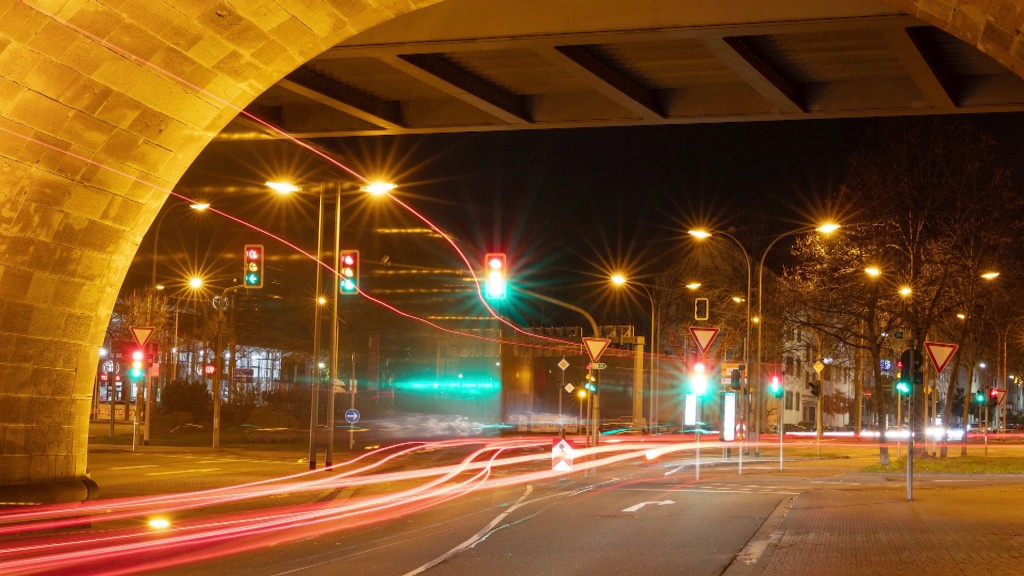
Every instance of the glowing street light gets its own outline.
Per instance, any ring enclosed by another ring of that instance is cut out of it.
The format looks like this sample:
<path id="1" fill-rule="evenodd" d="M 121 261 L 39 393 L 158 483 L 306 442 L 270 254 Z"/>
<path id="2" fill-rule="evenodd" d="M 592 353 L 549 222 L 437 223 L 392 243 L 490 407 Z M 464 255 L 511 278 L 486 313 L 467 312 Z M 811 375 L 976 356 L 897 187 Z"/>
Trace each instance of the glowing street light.
<path id="1" fill-rule="evenodd" d="M 655 358 L 657 354 L 658 318 L 656 311 L 657 307 L 652 293 L 645 284 L 635 282 L 631 283 L 641 288 L 648 297 L 651 308 L 651 330 L 650 353 L 649 384 L 650 393 L 649 400 L 648 428 L 653 432 L 655 423 L 655 401 L 656 397 L 655 378 Z M 617 273 L 612 275 L 610 279 L 613 285 L 618 286 L 623 286 L 629 283 L 626 277 L 621 273 Z M 640 413 L 633 415 L 637 421 L 642 415 L 642 408 Z M 633 410 L 637 409 L 636 403 Z M 637 425 L 638 421 L 632 424 Z"/>

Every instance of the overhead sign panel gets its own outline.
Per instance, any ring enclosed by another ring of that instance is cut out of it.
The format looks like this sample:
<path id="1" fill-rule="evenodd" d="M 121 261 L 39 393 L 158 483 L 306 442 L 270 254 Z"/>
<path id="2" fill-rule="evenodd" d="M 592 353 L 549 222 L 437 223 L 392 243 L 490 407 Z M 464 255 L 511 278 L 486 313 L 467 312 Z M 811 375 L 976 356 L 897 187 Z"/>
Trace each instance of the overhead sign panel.
<path id="1" fill-rule="evenodd" d="M 700 350 L 702 355 L 706 354 L 715 338 L 721 329 L 717 327 L 690 327 L 689 330 Z"/>
<path id="2" fill-rule="evenodd" d="M 958 344 L 930 342 L 925 342 L 925 346 L 937 373 L 941 373 L 958 348 Z"/>

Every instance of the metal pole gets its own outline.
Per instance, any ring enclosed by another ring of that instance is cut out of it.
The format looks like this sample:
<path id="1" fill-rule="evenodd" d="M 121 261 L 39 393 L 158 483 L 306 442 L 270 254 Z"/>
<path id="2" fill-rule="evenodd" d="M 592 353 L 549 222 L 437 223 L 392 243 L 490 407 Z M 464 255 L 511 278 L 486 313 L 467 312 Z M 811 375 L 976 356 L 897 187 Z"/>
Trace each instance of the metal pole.
<path id="1" fill-rule="evenodd" d="M 356 403 L 356 398 L 357 380 L 355 376 L 356 372 L 355 358 L 356 356 L 354 351 L 351 356 L 351 369 L 352 369 L 350 381 L 350 409 L 355 411 Z M 349 449 L 350 451 L 354 449 L 354 429 L 355 423 L 349 423 Z"/>
<path id="2" fill-rule="evenodd" d="M 560 433 L 563 428 L 563 424 L 562 417 L 563 419 L 562 402 L 562 395 L 565 391 L 565 370 L 563 367 L 561 370 L 561 385 L 560 390 L 558 394 L 558 426 Z M 561 362 L 565 362 L 565 358 L 563 357 Z"/>
<path id="3" fill-rule="evenodd" d="M 902 417 L 902 393 L 897 389 L 897 420 L 896 424 L 897 434 L 897 460 L 901 455 L 901 446 L 902 442 L 901 440 L 900 433 Z"/>
<path id="4" fill-rule="evenodd" d="M 315 297 L 313 347 L 311 389 L 310 427 L 309 450 L 308 454 L 309 470 L 316 470 L 316 438 L 318 419 L 319 382 L 320 378 L 319 362 L 320 356 L 320 297 L 322 286 L 321 270 L 322 262 L 323 220 L 324 196 L 324 184 L 321 183 L 319 193 L 317 255 L 315 281 Z"/>
<path id="5" fill-rule="evenodd" d="M 746 334 L 743 353 L 744 365 L 743 375 L 747 381 L 747 387 L 749 390 L 751 369 L 750 362 L 751 322 L 752 271 L 752 263 L 749 253 L 745 247 L 737 238 L 726 232 L 718 232 L 731 240 L 742 250 L 747 266 L 747 282 L 745 328 Z M 742 473 L 742 459 L 743 443 L 746 439 L 746 431 L 749 427 L 750 397 L 744 391 L 744 387 L 741 382 L 740 396 L 742 405 L 741 409 L 744 434 L 741 439 L 740 458 L 740 473 Z M 759 293 L 759 304 L 760 302 L 760 291 Z"/>
<path id="6" fill-rule="evenodd" d="M 334 231 L 334 248 L 332 260 L 332 270 L 333 274 L 330 282 L 332 297 L 331 346 L 331 353 L 329 375 L 329 386 L 327 424 L 327 443 L 325 459 L 325 467 L 329 469 L 333 464 L 333 453 L 335 418 L 335 383 L 338 379 L 338 305 L 339 291 L 337 273 L 339 262 L 341 211 L 341 195 L 340 186 L 336 186 L 335 224 Z"/>
<path id="7" fill-rule="evenodd" d="M 702 414 L 702 395 L 697 395 L 696 400 L 696 412 L 695 435 L 695 480 L 700 481 L 700 438 L 702 430 L 702 425 L 703 421 Z"/>
<path id="8" fill-rule="evenodd" d="M 798 230 L 787 232 L 774 238 L 764 250 L 759 261 L 758 274 L 758 328 L 757 332 L 756 381 L 749 384 L 751 394 L 755 420 L 752 433 L 754 442 L 755 457 L 759 455 L 759 436 L 761 424 L 761 406 L 762 400 L 761 396 L 762 372 L 762 337 L 764 320 L 763 315 L 763 273 L 766 256 L 774 245 L 783 238 L 807 231 L 806 227 Z"/>
<path id="9" fill-rule="evenodd" d="M 648 429 L 651 434 L 655 431 L 655 414 L 654 410 L 656 393 L 654 380 L 656 347 L 657 327 L 657 320 L 655 314 L 655 303 L 652 294 L 644 284 L 638 284 L 648 296 L 651 306 L 651 337 L 650 360 L 649 383 L 650 391 L 649 406 Z"/>
<path id="10" fill-rule="evenodd" d="M 913 462 L 914 440 L 914 407 L 914 391 L 917 386 L 914 367 L 916 362 L 914 358 L 916 351 L 916 338 L 912 333 L 911 340 L 911 344 L 909 357 L 910 361 L 911 387 L 911 392 L 908 396 L 908 419 L 909 425 L 907 466 L 906 471 L 906 481 L 907 501 L 913 500 Z"/>

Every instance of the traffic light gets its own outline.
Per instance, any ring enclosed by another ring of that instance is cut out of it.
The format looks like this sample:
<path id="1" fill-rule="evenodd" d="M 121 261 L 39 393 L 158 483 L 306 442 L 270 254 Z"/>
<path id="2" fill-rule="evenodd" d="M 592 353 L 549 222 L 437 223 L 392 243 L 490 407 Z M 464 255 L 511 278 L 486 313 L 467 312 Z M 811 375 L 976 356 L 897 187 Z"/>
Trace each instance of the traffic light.
<path id="1" fill-rule="evenodd" d="M 709 319 L 709 302 L 708 298 L 695 298 L 695 320 L 703 321 Z"/>
<path id="2" fill-rule="evenodd" d="M 131 380 L 140 380 L 144 375 L 144 369 L 143 367 L 145 359 L 145 352 L 140 349 L 132 350 L 131 356 L 132 362 L 131 367 L 129 370 L 129 376 Z"/>
<path id="3" fill-rule="evenodd" d="M 730 386 L 733 390 L 737 390 L 741 388 L 742 373 L 739 368 L 735 368 L 731 370 L 730 377 Z"/>
<path id="4" fill-rule="evenodd" d="M 341 250 L 339 254 L 339 268 L 338 273 L 340 277 L 339 282 L 339 292 L 343 294 L 354 294 L 358 293 L 359 279 L 359 265 L 360 255 L 358 250 Z"/>
<path id="5" fill-rule="evenodd" d="M 919 384 L 923 384 L 923 374 L 922 370 L 923 362 L 923 355 L 911 349 L 907 349 L 902 352 L 898 366 L 901 368 L 900 381 L 908 383 Z M 912 374 L 910 368 L 911 360 L 911 356 L 913 356 L 913 367 Z"/>
<path id="6" fill-rule="evenodd" d="M 697 362 L 692 367 L 689 379 L 690 392 L 698 396 L 704 396 L 708 391 L 708 378 L 705 366 L 702 362 Z"/>
<path id="7" fill-rule="evenodd" d="M 987 396 L 987 404 L 989 408 L 994 408 L 999 404 L 1000 396 L 1000 391 L 996 388 L 989 388 Z"/>
<path id="8" fill-rule="evenodd" d="M 505 253 L 487 253 L 485 256 L 485 294 L 488 299 L 504 299 L 507 294 L 507 258 Z"/>
<path id="9" fill-rule="evenodd" d="M 986 397 L 983 391 L 979 389 L 976 393 L 974 399 L 976 403 L 980 404 L 984 402 L 985 402 Z"/>
<path id="10" fill-rule="evenodd" d="M 808 381 L 807 386 L 811 391 L 811 392 L 814 397 L 820 397 L 820 383 L 816 381 Z"/>
<path id="11" fill-rule="evenodd" d="M 911 390 L 911 386 L 909 382 L 905 380 L 901 379 L 895 382 L 895 390 L 900 394 L 905 395 L 909 394 Z"/>
<path id="12" fill-rule="evenodd" d="M 249 288 L 262 288 L 264 284 L 263 272 L 264 266 L 264 249 L 263 245 L 248 244 L 244 246 L 244 260 L 243 283 L 244 287 Z"/>
<path id="13" fill-rule="evenodd" d="M 772 375 L 770 379 L 769 385 L 768 389 L 771 396 L 777 398 L 781 398 L 784 393 L 784 386 L 779 375 Z"/>

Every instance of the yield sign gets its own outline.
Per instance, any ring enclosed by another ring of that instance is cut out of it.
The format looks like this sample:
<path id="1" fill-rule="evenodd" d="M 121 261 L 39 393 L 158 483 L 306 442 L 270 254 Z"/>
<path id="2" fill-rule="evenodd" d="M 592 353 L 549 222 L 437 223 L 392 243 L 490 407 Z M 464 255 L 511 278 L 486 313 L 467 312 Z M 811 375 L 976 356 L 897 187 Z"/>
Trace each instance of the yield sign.
<path id="1" fill-rule="evenodd" d="M 155 329 L 154 327 L 148 326 L 143 327 L 137 326 L 131 326 L 130 330 L 135 341 L 140 348 L 145 348 L 148 341 Z"/>
<path id="2" fill-rule="evenodd" d="M 718 327 L 709 328 L 699 327 L 690 327 L 689 330 L 700 350 L 702 355 L 706 353 L 720 330 Z"/>
<path id="3" fill-rule="evenodd" d="M 931 359 L 937 373 L 941 373 L 955 352 L 958 348 L 958 344 L 929 342 L 925 342 L 925 346 Z"/>
<path id="4" fill-rule="evenodd" d="M 592 338 L 584 337 L 582 340 L 591 361 L 596 363 L 609 345 L 612 340 L 605 338 Z"/>

